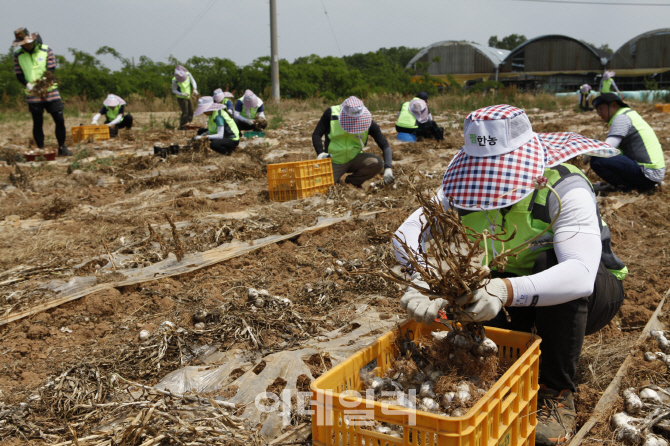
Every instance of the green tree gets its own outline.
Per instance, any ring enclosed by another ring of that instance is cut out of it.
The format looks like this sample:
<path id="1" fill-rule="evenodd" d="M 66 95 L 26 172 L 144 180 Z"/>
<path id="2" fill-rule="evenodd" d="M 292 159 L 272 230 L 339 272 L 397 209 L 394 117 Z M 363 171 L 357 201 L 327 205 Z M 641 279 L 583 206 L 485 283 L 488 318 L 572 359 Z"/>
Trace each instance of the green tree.
<path id="1" fill-rule="evenodd" d="M 521 44 L 527 41 L 527 39 L 524 35 L 512 34 L 499 40 L 497 36 L 491 36 L 488 41 L 488 46 L 490 47 L 508 50 L 512 50 Z"/>

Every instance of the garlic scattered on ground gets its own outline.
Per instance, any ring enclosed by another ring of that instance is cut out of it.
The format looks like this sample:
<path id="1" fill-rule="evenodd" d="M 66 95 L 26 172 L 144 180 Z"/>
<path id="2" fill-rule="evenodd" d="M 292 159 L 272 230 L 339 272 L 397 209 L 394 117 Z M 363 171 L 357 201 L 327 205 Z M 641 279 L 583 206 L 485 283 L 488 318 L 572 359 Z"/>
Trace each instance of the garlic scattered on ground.
<path id="1" fill-rule="evenodd" d="M 140 341 L 146 341 L 150 336 L 150 332 L 147 330 L 141 330 L 138 336 Z"/>

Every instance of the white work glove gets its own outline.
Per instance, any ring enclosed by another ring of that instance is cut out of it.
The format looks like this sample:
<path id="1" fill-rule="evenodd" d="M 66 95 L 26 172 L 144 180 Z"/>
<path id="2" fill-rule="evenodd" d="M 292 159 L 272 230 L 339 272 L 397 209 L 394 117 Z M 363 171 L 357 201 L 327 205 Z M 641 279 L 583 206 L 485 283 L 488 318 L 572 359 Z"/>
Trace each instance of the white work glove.
<path id="1" fill-rule="evenodd" d="M 101 116 L 101 114 L 97 113 L 92 119 L 91 125 L 97 125 L 99 120 Z"/>
<path id="2" fill-rule="evenodd" d="M 198 94 L 199 96 L 198 90 L 193 90 L 193 94 L 197 96 Z"/>
<path id="3" fill-rule="evenodd" d="M 329 158 L 332 156 L 327 152 L 321 152 L 317 157 L 317 159 L 322 159 Z"/>
<path id="4" fill-rule="evenodd" d="M 394 176 L 393 175 L 392 168 L 385 168 L 384 171 L 383 175 L 383 179 L 384 185 L 388 185 L 392 184 L 395 180 Z"/>
<path id="5" fill-rule="evenodd" d="M 438 312 L 447 306 L 447 301 L 441 298 L 435 299 L 431 301 L 429 297 L 422 294 L 417 290 L 409 286 L 407 290 L 401 299 L 400 304 L 401 308 L 406 311 L 408 316 L 418 323 L 423 323 L 430 326 L 438 315 Z M 416 277 L 412 279 L 412 283 L 428 290 L 428 286 L 417 273 Z"/>
<path id="6" fill-rule="evenodd" d="M 26 90 L 28 91 L 32 91 L 33 87 L 34 89 L 34 84 L 30 83 L 27 83 L 26 86 Z"/>
<path id="7" fill-rule="evenodd" d="M 465 315 L 464 321 L 470 319 L 477 322 L 487 321 L 493 319 L 500 311 L 507 300 L 508 296 L 506 285 L 502 278 L 494 278 L 483 288 L 478 289 L 473 292 L 469 304 L 462 310 Z M 465 305 L 469 295 L 462 295 L 455 300 L 458 305 Z"/>
<path id="8" fill-rule="evenodd" d="M 202 139 L 204 136 L 204 134 L 199 134 L 201 135 L 197 135 L 193 137 L 193 140 L 196 141 Z"/>

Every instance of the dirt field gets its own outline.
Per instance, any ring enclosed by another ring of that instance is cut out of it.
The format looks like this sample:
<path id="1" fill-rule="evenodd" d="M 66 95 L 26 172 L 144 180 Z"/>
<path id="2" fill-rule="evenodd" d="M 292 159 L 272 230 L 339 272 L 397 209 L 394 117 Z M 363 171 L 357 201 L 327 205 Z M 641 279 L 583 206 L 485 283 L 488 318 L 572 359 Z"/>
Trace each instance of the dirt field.
<path id="1" fill-rule="evenodd" d="M 394 126 L 395 114 L 372 114 L 393 146 L 395 185 L 380 189 L 378 176 L 359 189 L 339 184 L 325 195 L 282 203 L 270 201 L 265 164 L 314 159 L 310 135 L 321 113 L 288 113 L 281 128 L 268 131 L 265 139 L 246 139 L 231 157 L 188 149 L 166 159 L 152 156 L 154 145 L 186 144 L 195 131 L 166 130 L 154 124 L 164 117 L 158 113 L 134 115 L 137 127 L 108 142 L 68 144 L 76 156 L 49 162 L 0 166 L 0 322 L 25 311 L 35 314 L 0 326 L 0 411 L 29 400 L 31 427 L 6 431 L 0 444 L 49 444 L 74 438 L 64 417 L 36 396 L 48 381 L 73 367 L 94 366 L 105 373 L 115 372 L 142 385 L 153 386 L 170 372 L 184 366 L 201 364 L 197 351 L 188 357 L 169 349 L 161 361 L 155 358 L 143 363 L 134 352 L 141 329 L 155 334 L 165 320 L 190 331 L 182 339 L 196 346 L 215 346 L 220 351 L 244 351 L 250 364 L 260 364 L 270 354 L 302 348 L 310 340 L 336 330 L 346 333 L 358 328 L 351 321 L 363 311 L 377 312 L 382 320 L 402 313 L 397 302 L 403 290 L 376 277 L 349 275 L 344 271 L 395 265 L 389 236 L 417 206 L 410 184 L 425 192 L 437 189 L 447 165 L 462 143 L 462 130 L 454 125 L 443 142 L 396 143 Z M 599 198 L 601 212 L 612 230 L 614 250 L 631 271 L 625 281 L 627 301 L 615 320 L 599 333 L 589 337 L 584 348 L 577 399 L 580 423 L 584 423 L 629 350 L 620 348 L 635 339 L 670 286 L 668 255 L 670 194 L 666 188 L 653 195 L 615 194 Z M 572 131 L 604 141 L 607 130 L 594 113 L 577 113 L 570 108 L 551 112 L 527 110 L 535 132 Z M 230 246 L 248 246 L 270 236 L 286 236 L 335 216 L 344 220 L 315 231 L 308 231 L 199 269 L 209 257 L 197 254 Z M 15 149 L 29 145 L 30 121 L 0 122 L 0 149 Z M 175 265 L 180 258 L 190 259 L 185 273 L 119 286 L 104 286 L 121 282 L 155 264 Z M 635 107 L 656 131 L 667 157 L 670 153 L 670 114 L 657 113 L 649 104 Z M 246 300 L 249 287 L 292 301 L 291 310 L 270 305 L 255 307 Z M 40 312 L 63 295 L 100 285 L 99 291 Z M 100 413 L 86 422 L 76 421 L 77 436 L 89 434 L 91 421 L 102 422 Z M 224 329 L 192 330 L 196 322 L 220 321 Z M 328 367 L 322 359 L 307 364 L 314 379 Z M 435 117 L 438 123 L 462 122 L 464 115 L 445 113 Z M 236 387 L 216 392 L 221 398 L 236 394 Z M 45 133 L 53 136 L 53 125 L 45 118 Z M 79 123 L 80 117 L 66 120 L 68 130 Z M 367 150 L 381 154 L 372 139 Z M 365 219 L 351 218 L 378 211 Z"/>

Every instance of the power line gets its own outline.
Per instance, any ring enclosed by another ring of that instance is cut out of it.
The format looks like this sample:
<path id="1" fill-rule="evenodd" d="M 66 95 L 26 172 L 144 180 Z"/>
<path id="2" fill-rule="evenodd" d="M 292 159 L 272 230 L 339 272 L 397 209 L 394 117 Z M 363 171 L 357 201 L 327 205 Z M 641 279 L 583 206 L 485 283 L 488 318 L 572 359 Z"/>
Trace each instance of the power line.
<path id="1" fill-rule="evenodd" d="M 326 10 L 325 5 L 322 0 L 321 1 L 321 3 L 328 21 L 329 25 L 335 41 L 337 47 L 341 57 L 343 57 L 343 55 L 338 43 L 337 38 L 335 34 L 334 29 L 331 22 L 328 14 Z"/>
<path id="2" fill-rule="evenodd" d="M 632 6 L 663 6 L 667 7 L 670 6 L 670 3 L 627 3 L 609 2 L 591 1 L 569 0 L 507 0 L 510 1 L 516 1 L 531 2 L 546 3 L 569 4 L 582 4 L 605 5 Z"/>
<path id="3" fill-rule="evenodd" d="M 187 28 L 180 36 L 162 55 L 161 59 L 170 53 L 188 34 L 199 22 L 209 11 L 216 1 L 217 0 L 211 0 L 209 4 L 203 9 Z"/>

